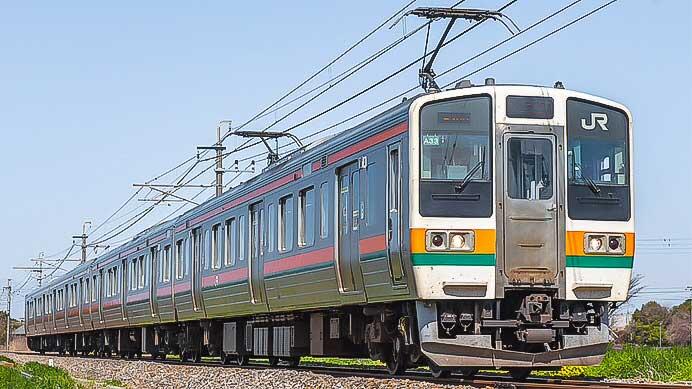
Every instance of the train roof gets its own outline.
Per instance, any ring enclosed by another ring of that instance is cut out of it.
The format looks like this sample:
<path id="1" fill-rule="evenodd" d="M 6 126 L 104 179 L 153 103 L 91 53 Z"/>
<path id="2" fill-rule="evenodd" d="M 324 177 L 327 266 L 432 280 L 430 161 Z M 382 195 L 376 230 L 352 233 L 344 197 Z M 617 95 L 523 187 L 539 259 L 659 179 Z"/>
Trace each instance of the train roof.
<path id="1" fill-rule="evenodd" d="M 85 272 L 91 267 L 96 267 L 143 243 L 149 238 L 165 233 L 172 227 L 177 226 L 230 200 L 240 197 L 269 182 L 288 171 L 299 168 L 307 162 L 313 162 L 332 149 L 341 148 L 346 140 L 365 138 L 384 127 L 400 121 L 407 116 L 409 107 L 420 94 L 410 99 L 403 99 L 401 103 L 382 112 L 367 120 L 336 134 L 319 139 L 307 145 L 303 148 L 290 153 L 268 166 L 259 174 L 225 192 L 221 196 L 210 199 L 178 216 L 150 227 L 140 232 L 129 241 L 116 248 L 101 255 L 94 259 L 78 265 L 66 273 L 56 278 L 49 283 L 28 293 L 27 297 L 40 294 L 74 278 Z"/>

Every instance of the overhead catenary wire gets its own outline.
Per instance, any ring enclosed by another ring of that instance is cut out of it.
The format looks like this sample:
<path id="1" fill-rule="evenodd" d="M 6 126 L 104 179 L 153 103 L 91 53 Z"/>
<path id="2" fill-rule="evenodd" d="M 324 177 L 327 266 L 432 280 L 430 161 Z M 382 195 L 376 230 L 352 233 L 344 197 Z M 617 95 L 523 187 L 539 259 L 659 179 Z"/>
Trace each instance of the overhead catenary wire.
<path id="1" fill-rule="evenodd" d="M 396 11 L 396 12 L 367 33 L 361 38 L 332 60 L 296 86 L 282 96 L 277 100 L 262 110 L 257 114 L 239 126 L 236 130 L 243 128 L 255 120 L 266 112 L 301 88 L 330 67 L 381 29 L 392 20 L 402 13 L 417 0 L 410 0 L 402 7 Z M 221 140 L 223 141 L 231 133 L 226 133 Z"/>

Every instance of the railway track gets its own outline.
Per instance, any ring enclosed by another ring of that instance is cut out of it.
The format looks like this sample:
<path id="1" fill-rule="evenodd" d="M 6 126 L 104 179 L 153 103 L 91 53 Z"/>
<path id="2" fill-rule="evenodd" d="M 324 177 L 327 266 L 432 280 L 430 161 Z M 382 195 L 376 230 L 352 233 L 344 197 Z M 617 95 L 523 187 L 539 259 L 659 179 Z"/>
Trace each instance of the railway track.
<path id="1" fill-rule="evenodd" d="M 692 385 L 678 384 L 651 383 L 610 382 L 595 380 L 581 380 L 531 377 L 523 381 L 516 381 L 510 377 L 498 374 L 480 374 L 471 379 L 453 374 L 448 378 L 435 378 L 425 371 L 408 371 L 404 374 L 394 377 L 390 376 L 383 368 L 328 367 L 311 364 L 302 364 L 296 367 L 290 367 L 282 365 L 272 366 L 265 362 L 253 360 L 253 363 L 245 366 L 227 365 L 206 361 L 196 363 L 190 362 L 183 362 L 174 359 L 160 360 L 142 358 L 137 360 L 173 366 L 200 366 L 220 368 L 267 369 L 287 369 L 310 372 L 327 375 L 337 378 L 353 377 L 370 378 L 385 380 L 405 379 L 414 381 L 425 382 L 443 385 L 463 385 L 481 388 L 516 389 L 534 388 L 551 389 L 619 389 L 623 388 L 642 389 L 679 389 L 692 387 Z M 86 357 L 77 357 L 103 361 L 124 360 L 117 358 L 102 358 L 90 356 Z M 3 352 L 9 354 L 36 356 L 41 354 L 29 352 Z M 43 356 L 63 358 L 57 354 L 46 354 Z M 78 358 L 66 356 L 66 358 Z"/>

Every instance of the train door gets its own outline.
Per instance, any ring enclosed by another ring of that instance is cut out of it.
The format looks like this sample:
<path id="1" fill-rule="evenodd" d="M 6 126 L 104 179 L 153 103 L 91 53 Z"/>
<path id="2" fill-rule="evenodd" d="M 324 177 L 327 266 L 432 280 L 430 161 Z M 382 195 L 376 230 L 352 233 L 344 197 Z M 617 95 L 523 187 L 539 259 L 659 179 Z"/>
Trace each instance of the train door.
<path id="1" fill-rule="evenodd" d="M 355 162 L 341 168 L 338 173 L 337 192 L 337 218 L 338 226 L 337 231 L 338 247 L 337 264 L 341 289 L 342 293 L 356 294 L 364 291 L 363 285 L 362 272 L 360 265 L 359 250 L 360 228 L 360 205 L 361 191 L 359 162 Z"/>
<path id="2" fill-rule="evenodd" d="M 554 135 L 522 134 L 505 133 L 503 141 L 504 147 L 504 218 L 503 222 L 504 238 L 504 269 L 510 283 L 554 284 L 558 273 L 557 214 L 557 198 L 555 144 Z"/>
<path id="3" fill-rule="evenodd" d="M 98 292 L 98 306 L 99 322 L 102 323 L 104 322 L 103 313 L 103 308 L 102 299 L 104 291 L 103 290 L 103 269 L 99 269 L 98 278 L 98 283 L 97 281 L 98 286 L 97 290 Z"/>
<path id="4" fill-rule="evenodd" d="M 57 306 L 56 301 L 57 290 L 53 290 L 50 300 L 51 316 L 52 316 L 53 324 L 53 329 L 55 330 L 57 329 L 56 314 L 56 310 Z M 64 318 L 65 327 L 67 327 L 68 319 L 68 309 L 64 306 L 66 305 L 65 303 L 63 307 L 64 309 L 64 314 L 63 318 Z"/>
<path id="5" fill-rule="evenodd" d="M 192 303 L 194 311 L 197 312 L 203 309 L 201 293 L 202 266 L 204 251 L 202 226 L 192 231 L 192 252 L 191 283 L 191 291 Z"/>
<path id="6" fill-rule="evenodd" d="M 248 264 L 248 273 L 250 297 L 252 304 L 261 304 L 265 303 L 264 276 L 264 244 L 265 240 L 264 221 L 264 214 L 263 203 L 259 202 L 250 206 L 250 225 L 249 244 L 250 252 Z"/>
<path id="7" fill-rule="evenodd" d="M 160 253 L 159 246 L 155 246 L 150 249 L 150 256 L 151 260 L 150 264 L 149 297 L 150 308 L 152 317 L 158 317 L 158 306 L 157 295 L 158 277 L 160 266 L 159 259 Z"/>
<path id="8" fill-rule="evenodd" d="M 387 249 L 392 281 L 394 285 L 400 285 L 406 283 L 402 259 L 401 247 L 402 225 L 401 205 L 402 201 L 401 196 L 401 161 L 400 142 L 388 146 L 387 181 Z"/>
<path id="9" fill-rule="evenodd" d="M 78 314 L 80 325 L 81 326 L 85 325 L 84 324 L 83 311 L 83 302 L 84 296 L 83 298 L 84 290 L 84 278 L 80 276 L 78 286 L 79 284 L 79 289 L 77 299 L 77 306 L 79 311 Z"/>

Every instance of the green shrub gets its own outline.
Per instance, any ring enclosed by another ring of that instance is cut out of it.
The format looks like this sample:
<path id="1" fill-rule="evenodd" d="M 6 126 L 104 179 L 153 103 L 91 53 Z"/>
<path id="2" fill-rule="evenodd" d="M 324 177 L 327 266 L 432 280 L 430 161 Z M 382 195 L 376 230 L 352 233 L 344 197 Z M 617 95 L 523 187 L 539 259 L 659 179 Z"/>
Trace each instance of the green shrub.
<path id="1" fill-rule="evenodd" d="M 30 362 L 23 365 L 21 369 L 25 372 L 33 376 L 30 380 L 34 386 L 32 387 L 39 389 L 71 389 L 79 387 L 77 383 L 73 380 L 65 370 L 58 368 L 49 366 L 35 362 Z"/>

